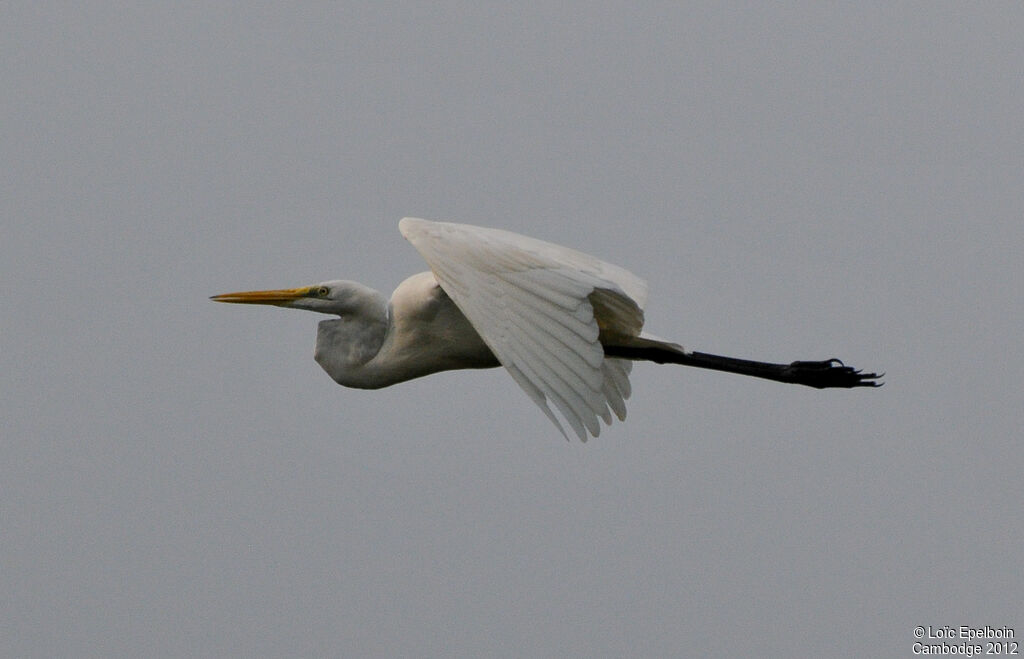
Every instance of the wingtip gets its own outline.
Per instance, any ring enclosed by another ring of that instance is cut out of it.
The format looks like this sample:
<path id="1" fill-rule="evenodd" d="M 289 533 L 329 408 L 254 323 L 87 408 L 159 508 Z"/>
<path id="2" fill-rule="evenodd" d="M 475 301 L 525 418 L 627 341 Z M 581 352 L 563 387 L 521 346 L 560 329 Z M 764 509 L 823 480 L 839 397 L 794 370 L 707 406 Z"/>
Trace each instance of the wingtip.
<path id="1" fill-rule="evenodd" d="M 429 221 L 420 218 L 412 217 L 403 217 L 398 224 L 399 230 L 402 235 L 408 239 L 409 237 L 409 232 L 413 231 L 420 227 Z"/>

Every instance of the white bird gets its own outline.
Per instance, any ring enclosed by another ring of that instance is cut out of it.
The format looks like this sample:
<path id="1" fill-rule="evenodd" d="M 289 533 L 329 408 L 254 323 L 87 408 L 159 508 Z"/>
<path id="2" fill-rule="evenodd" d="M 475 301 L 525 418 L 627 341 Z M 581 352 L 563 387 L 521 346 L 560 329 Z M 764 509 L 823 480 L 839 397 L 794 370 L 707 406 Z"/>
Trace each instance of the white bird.
<path id="1" fill-rule="evenodd" d="M 319 323 L 315 359 L 336 382 L 347 387 L 375 389 L 445 370 L 504 366 L 515 381 L 565 435 L 550 401 L 582 441 L 600 434 L 599 418 L 610 425 L 612 413 L 625 420 L 632 359 L 696 366 L 820 388 L 878 386 L 881 375 L 854 370 L 837 359 L 776 364 L 698 353 L 642 333 L 647 284 L 626 270 L 571 249 L 505 231 L 460 224 L 404 218 L 398 228 L 425 259 L 431 270 L 408 278 L 396 288 L 389 301 L 377 291 L 352 281 L 329 281 L 301 288 L 230 293 L 211 297 L 217 302 L 264 304 L 314 311 L 337 316 Z"/>

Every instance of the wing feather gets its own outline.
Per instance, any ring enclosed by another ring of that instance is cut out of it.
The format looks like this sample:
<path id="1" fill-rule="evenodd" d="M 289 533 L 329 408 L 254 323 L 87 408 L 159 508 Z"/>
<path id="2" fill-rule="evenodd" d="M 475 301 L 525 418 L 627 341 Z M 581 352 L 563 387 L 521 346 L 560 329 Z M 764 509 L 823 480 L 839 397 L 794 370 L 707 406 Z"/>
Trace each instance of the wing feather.
<path id="1" fill-rule="evenodd" d="M 603 385 L 606 399 L 620 421 L 624 421 L 626 417 L 625 399 L 628 399 L 631 393 L 631 387 L 628 377 L 632 367 L 632 362 L 620 359 L 607 359 L 602 368 L 605 377 Z"/>
<path id="2" fill-rule="evenodd" d="M 574 311 L 554 306 L 517 287 L 512 287 L 508 294 L 536 314 L 570 332 L 588 342 L 596 338 L 600 331 L 588 319 L 592 319 L 594 315 L 593 307 L 589 305 L 581 305 Z M 512 283 L 516 283 L 513 279 Z"/>
<path id="3" fill-rule="evenodd" d="M 603 400 L 599 403 L 604 409 L 596 409 L 596 401 L 587 399 L 592 397 L 585 385 L 580 386 L 578 379 L 557 368 L 545 358 L 542 350 L 534 350 L 535 346 L 525 345 L 526 350 L 520 356 L 530 367 L 542 383 L 541 389 L 555 401 L 561 411 L 571 423 L 573 419 L 578 419 L 595 438 L 599 434 L 600 428 L 595 415 L 606 416 L 607 412 Z M 585 440 L 585 435 L 580 436 Z"/>
<path id="4" fill-rule="evenodd" d="M 410 218 L 400 221 L 400 230 L 425 259 L 443 289 L 457 305 L 517 383 L 559 429 L 565 433 L 549 402 L 582 440 L 600 435 L 600 419 L 610 425 L 613 413 L 622 421 L 626 416 L 625 400 L 630 396 L 630 361 L 606 359 L 599 338 L 602 331 L 638 336 L 642 327 L 647 284 L 627 271 L 577 251 L 500 230 Z"/>
<path id="5" fill-rule="evenodd" d="M 519 343 L 528 350 L 531 356 L 549 362 L 553 360 L 559 362 L 564 368 L 566 372 L 563 379 L 571 375 L 574 379 L 567 383 L 583 395 L 587 390 L 595 392 L 601 389 L 603 378 L 601 372 L 590 365 L 583 350 L 589 350 L 589 345 L 572 346 L 564 336 L 559 337 L 546 332 L 541 333 L 535 330 L 544 328 L 535 325 L 530 321 L 535 320 L 512 316 L 508 320 L 518 333 Z M 575 356 L 583 356 L 582 361 Z"/>

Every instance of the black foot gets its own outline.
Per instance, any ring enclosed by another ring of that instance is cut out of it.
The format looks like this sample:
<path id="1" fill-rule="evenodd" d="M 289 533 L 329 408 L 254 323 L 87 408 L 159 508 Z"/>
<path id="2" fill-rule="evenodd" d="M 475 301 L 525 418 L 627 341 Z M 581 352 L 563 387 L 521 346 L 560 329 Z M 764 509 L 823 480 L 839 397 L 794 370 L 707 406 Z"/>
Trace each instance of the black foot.
<path id="1" fill-rule="evenodd" d="M 882 386 L 883 382 L 877 381 L 885 374 L 867 373 L 847 366 L 839 359 L 833 358 L 825 361 L 795 361 L 788 365 L 783 372 L 787 382 L 819 388 L 849 388 L 865 386 L 870 387 L 877 387 Z"/>

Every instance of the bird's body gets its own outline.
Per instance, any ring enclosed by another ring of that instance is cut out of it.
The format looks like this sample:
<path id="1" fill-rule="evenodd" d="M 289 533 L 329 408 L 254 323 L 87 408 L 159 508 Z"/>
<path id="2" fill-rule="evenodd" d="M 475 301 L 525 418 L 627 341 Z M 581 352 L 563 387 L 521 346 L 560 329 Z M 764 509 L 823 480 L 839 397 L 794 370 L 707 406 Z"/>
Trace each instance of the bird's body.
<path id="1" fill-rule="evenodd" d="M 878 374 L 862 374 L 836 360 L 779 364 L 743 360 L 689 351 L 678 345 L 642 334 L 647 284 L 627 271 L 577 251 L 500 230 L 407 218 L 400 223 L 400 230 L 426 260 L 432 271 L 411 276 L 399 285 L 389 300 L 375 290 L 352 281 L 330 281 L 304 288 L 234 293 L 212 297 L 215 301 L 266 304 L 316 311 L 338 316 L 319 323 L 315 359 L 339 385 L 373 390 L 445 370 L 503 366 L 557 427 L 562 427 L 547 403 L 552 402 L 581 439 L 600 434 L 599 418 L 610 424 L 612 411 L 622 421 L 625 417 L 625 400 L 630 396 L 629 374 L 633 360 L 690 365 L 817 387 L 877 386 Z"/>
<path id="2" fill-rule="evenodd" d="M 466 318 L 438 284 L 432 273 L 424 272 L 409 277 L 396 288 L 389 301 L 376 291 L 366 289 L 366 313 L 320 321 L 314 359 L 339 384 L 352 388 L 377 389 L 445 370 L 499 367 L 500 363 Z"/>

